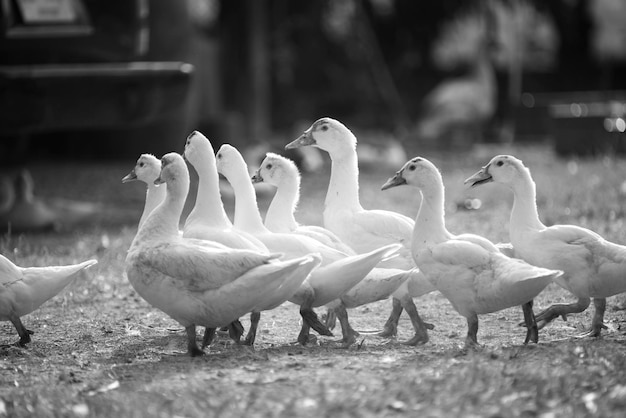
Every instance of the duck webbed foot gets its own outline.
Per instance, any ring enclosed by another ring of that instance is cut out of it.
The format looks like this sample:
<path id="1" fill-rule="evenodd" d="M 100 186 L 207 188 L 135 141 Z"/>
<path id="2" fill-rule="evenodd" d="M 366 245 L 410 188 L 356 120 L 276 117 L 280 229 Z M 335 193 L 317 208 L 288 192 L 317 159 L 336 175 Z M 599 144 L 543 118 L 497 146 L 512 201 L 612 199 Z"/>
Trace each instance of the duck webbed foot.
<path id="1" fill-rule="evenodd" d="M 586 338 L 590 337 L 595 338 L 600 337 L 602 329 L 606 329 L 607 328 L 603 321 L 603 319 L 606 307 L 606 298 L 593 298 L 595 312 L 592 321 L 591 328 L 587 331 L 577 336 L 579 338 Z"/>
<path id="2" fill-rule="evenodd" d="M 253 346 L 256 338 L 256 335 L 261 315 L 260 312 L 252 312 L 250 316 L 250 327 L 245 339 L 243 343 L 244 345 Z"/>
<path id="3" fill-rule="evenodd" d="M 467 352 L 468 351 L 476 351 L 481 349 L 484 347 L 478 343 L 477 337 L 478 327 L 478 318 L 476 314 L 475 314 L 467 318 L 468 328 L 468 332 L 466 337 L 463 351 Z"/>
<path id="4" fill-rule="evenodd" d="M 424 344 L 429 341 L 428 330 L 428 325 L 430 325 L 431 329 L 435 327 L 431 324 L 426 324 L 420 317 L 416 306 L 412 298 L 408 295 L 402 299 L 402 307 L 405 309 L 411 320 L 415 333 L 414 337 L 407 341 L 405 344 L 414 346 Z"/>
<path id="5" fill-rule="evenodd" d="M 15 315 L 10 317 L 10 320 L 16 329 L 20 338 L 20 340 L 15 344 L 21 347 L 25 347 L 31 340 L 30 335 L 34 335 L 34 332 L 25 328 L 21 321 L 19 317 Z"/>
<path id="6" fill-rule="evenodd" d="M 196 329 L 195 325 L 191 325 L 185 328 L 187 336 L 187 340 L 188 354 L 192 357 L 201 356 L 205 353 L 197 346 L 196 337 Z"/>
<path id="7" fill-rule="evenodd" d="M 523 310 L 524 316 L 524 322 L 527 329 L 527 333 L 523 344 L 526 345 L 530 341 L 538 344 L 538 328 L 532 307 L 534 302 L 532 300 L 521 306 Z"/>
<path id="8" fill-rule="evenodd" d="M 392 310 L 384 326 L 382 331 L 377 334 L 378 336 L 386 338 L 391 338 L 397 336 L 397 327 L 403 308 L 400 299 L 393 298 L 392 305 Z"/>
<path id="9" fill-rule="evenodd" d="M 228 328 L 228 333 L 230 338 L 238 344 L 244 332 L 244 328 L 239 319 L 236 319 L 236 320 L 230 323 L 227 328 Z"/>
<path id="10" fill-rule="evenodd" d="M 562 317 L 565 322 L 567 319 L 567 315 L 573 313 L 579 313 L 584 311 L 589 306 L 590 302 L 590 298 L 579 298 L 577 302 L 569 304 L 555 304 L 549 307 L 535 316 L 538 328 L 541 329 L 558 317 Z M 519 325 L 526 325 L 523 323 Z"/>
<path id="11" fill-rule="evenodd" d="M 356 338 L 361 335 L 357 331 L 352 328 L 349 322 L 348 315 L 345 305 L 342 304 L 334 310 L 335 313 L 341 325 L 343 339 L 340 342 L 343 348 L 347 348 L 356 342 Z"/>
<path id="12" fill-rule="evenodd" d="M 203 337 L 202 348 L 203 349 L 210 345 L 212 342 L 215 336 L 216 332 L 216 328 L 211 328 L 207 327 L 206 329 L 205 327 L 205 332 Z"/>

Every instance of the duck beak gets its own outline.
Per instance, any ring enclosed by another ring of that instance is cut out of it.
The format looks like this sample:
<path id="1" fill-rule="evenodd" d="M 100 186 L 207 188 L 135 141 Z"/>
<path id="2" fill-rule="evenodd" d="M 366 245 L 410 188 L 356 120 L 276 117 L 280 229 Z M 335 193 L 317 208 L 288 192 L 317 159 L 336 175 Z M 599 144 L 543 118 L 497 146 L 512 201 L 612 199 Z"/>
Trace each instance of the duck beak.
<path id="1" fill-rule="evenodd" d="M 391 188 L 394 187 L 407 184 L 407 183 L 403 176 L 402 175 L 402 171 L 398 171 L 392 178 L 388 179 L 386 183 L 382 185 L 381 190 L 386 190 Z"/>
<path id="2" fill-rule="evenodd" d="M 464 181 L 464 184 L 468 184 L 473 187 L 493 181 L 492 176 L 488 173 L 489 165 L 487 165 L 479 171 Z"/>
<path id="3" fill-rule="evenodd" d="M 302 147 L 307 146 L 313 146 L 317 144 L 312 134 L 312 130 L 310 129 L 306 131 L 298 138 L 285 146 L 285 149 L 293 149 Z"/>
<path id="4" fill-rule="evenodd" d="M 154 184 L 156 185 L 160 185 L 166 182 L 161 178 L 161 176 L 160 174 L 158 178 L 154 180 Z"/>
<path id="5" fill-rule="evenodd" d="M 131 172 L 121 179 L 122 183 L 125 183 L 135 181 L 137 180 L 137 176 L 134 169 L 130 171 Z"/>
<path id="6" fill-rule="evenodd" d="M 264 180 L 260 173 L 260 169 L 257 169 L 253 176 L 251 178 L 252 183 L 260 183 L 264 181 Z"/>

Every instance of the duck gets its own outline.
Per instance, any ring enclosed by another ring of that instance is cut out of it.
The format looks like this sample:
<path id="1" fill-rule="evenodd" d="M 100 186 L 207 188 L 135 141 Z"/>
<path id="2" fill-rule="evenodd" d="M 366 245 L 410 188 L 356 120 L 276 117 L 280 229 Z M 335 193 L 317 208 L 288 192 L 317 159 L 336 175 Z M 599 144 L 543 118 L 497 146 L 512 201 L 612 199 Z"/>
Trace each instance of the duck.
<path id="1" fill-rule="evenodd" d="M 42 232 L 59 230 L 61 226 L 60 220 L 56 212 L 44 201 L 34 194 L 34 181 L 32 175 L 28 170 L 24 169 L 19 172 L 13 180 L 11 199 L 11 207 L 0 215 L 0 226 L 14 232 Z"/>
<path id="2" fill-rule="evenodd" d="M 267 210 L 264 224 L 271 232 L 294 233 L 308 236 L 329 246 L 350 255 L 356 254 L 353 250 L 339 239 L 336 235 L 326 228 L 314 225 L 301 225 L 296 220 L 294 214 L 299 201 L 301 177 L 295 162 L 283 156 L 273 153 L 267 153 L 261 164 L 251 179 L 253 183 L 265 182 L 275 187 L 276 192 Z"/>
<path id="3" fill-rule="evenodd" d="M 28 330 L 23 324 L 20 318 L 38 309 L 44 303 L 55 296 L 71 283 L 81 272 L 96 264 L 98 260 L 92 259 L 76 264 L 68 265 L 37 267 L 20 267 L 4 256 L 0 254 L 0 320 L 9 321 L 14 325 L 20 338 L 16 345 L 24 347 L 31 342 L 33 331 Z"/>
<path id="4" fill-rule="evenodd" d="M 183 157 L 172 151 L 161 158 L 161 173 L 154 183 L 167 185 L 165 199 L 148 216 L 134 238 L 128 251 L 125 263 L 126 276 L 137 293 L 151 305 L 165 313 L 185 328 L 187 337 L 187 353 L 193 357 L 205 354 L 196 343 L 196 325 L 212 329 L 227 325 L 247 313 L 271 308 L 283 302 L 289 295 L 297 290 L 310 273 L 322 261 L 315 255 L 308 255 L 286 261 L 278 261 L 279 254 L 270 254 L 249 250 L 233 249 L 212 241 L 183 238 L 178 232 L 178 225 L 189 189 L 189 172 Z"/>
<path id="5" fill-rule="evenodd" d="M 159 177 L 161 169 L 161 161 L 155 156 L 151 154 L 141 154 L 134 167 L 127 175 L 122 178 L 122 183 L 126 183 L 136 181 L 140 181 L 146 184 L 146 197 L 143 211 L 138 224 L 138 230 L 143 225 L 151 212 L 164 200 L 167 186 L 164 184 L 158 185 L 153 182 Z"/>
<path id="6" fill-rule="evenodd" d="M 626 291 L 626 246 L 610 242 L 595 232 L 579 226 L 566 224 L 547 226 L 540 220 L 536 200 L 536 185 L 529 170 L 521 160 L 511 155 L 499 155 L 492 158 L 487 165 L 466 180 L 466 184 L 475 187 L 492 182 L 503 184 L 513 191 L 514 200 L 510 216 L 509 231 L 510 240 L 517 257 L 535 265 L 564 271 L 564 275 L 554 280 L 557 284 L 577 297 L 577 301 L 569 304 L 554 304 L 538 314 L 536 318 L 540 328 L 559 317 L 566 319 L 568 314 L 584 312 L 593 300 L 595 310 L 590 328 L 577 337 L 599 337 L 604 326 L 603 320 L 606 307 L 606 298 Z"/>
<path id="7" fill-rule="evenodd" d="M 364 254 L 350 255 L 325 245 L 310 237 L 289 233 L 275 233 L 266 228 L 262 221 L 258 208 L 253 184 L 248 173 L 248 167 L 240 152 L 229 144 L 222 144 L 216 155 L 218 172 L 224 175 L 233 188 L 235 195 L 234 227 L 252 234 L 264 243 L 270 251 L 283 253 L 285 259 L 309 253 L 318 253 L 322 258 L 322 263 L 300 289 L 289 301 L 300 306 L 300 313 L 304 320 L 297 341 L 304 346 L 310 341 L 309 328 L 312 328 L 321 335 L 333 336 L 332 332 L 321 322 L 312 308 L 325 305 L 339 298 L 358 283 L 362 281 L 371 270 L 382 261 L 394 256 L 401 247 L 397 244 L 386 245 Z"/>
<path id="8" fill-rule="evenodd" d="M 297 165 L 290 159 L 274 153 L 268 153 L 252 177 L 252 183 L 266 182 L 276 187 L 276 192 L 267 211 L 264 224 L 271 232 L 292 233 L 304 235 L 312 238 L 330 247 L 344 252 L 349 255 L 356 255 L 356 252 L 343 242 L 334 234 L 325 228 L 319 226 L 301 225 L 295 219 L 294 212 L 299 201 L 301 177 Z M 374 268 L 365 278 L 342 296 L 333 304 L 328 306 L 328 310 L 326 314 L 326 326 L 331 330 L 334 326 L 334 321 L 338 317 L 342 330 L 342 344 L 347 347 L 354 343 L 360 334 L 350 326 L 346 308 L 354 308 L 387 298 L 415 272 L 386 268 Z"/>
<path id="9" fill-rule="evenodd" d="M 251 234 L 235 229 L 224 208 L 221 197 L 214 149 L 208 138 L 197 130 L 189 134 L 185 142 L 184 157 L 198 173 L 198 188 L 195 204 L 185 221 L 183 229 L 183 236 L 189 238 L 206 239 L 220 243 L 230 248 L 257 250 L 263 252 L 268 252 L 267 247 Z M 250 319 L 250 327 L 242 344 L 246 345 L 254 345 L 260 319 L 260 312 L 252 312 Z M 229 327 L 231 338 L 238 342 L 243 329 L 238 321 Z M 203 345 L 208 345 L 214 330 L 209 330 L 210 335 L 205 333 Z"/>
<path id="10" fill-rule="evenodd" d="M 422 157 L 415 157 L 407 162 L 399 171 L 382 186 L 382 190 L 407 184 L 418 189 L 422 197 L 414 228 L 411 249 L 413 258 L 431 284 L 447 298 L 458 313 L 467 319 L 468 330 L 465 342 L 465 349 L 480 347 L 477 337 L 478 327 L 478 315 L 494 312 L 522 304 L 527 331 L 524 343 L 538 342 L 538 328 L 532 311 L 532 300 L 554 279 L 562 275 L 562 271 L 537 267 L 518 259 L 507 257 L 490 240 L 475 234 L 455 235 L 448 231 L 445 224 L 444 201 L 444 186 L 441 174 L 433 163 Z"/>
<path id="11" fill-rule="evenodd" d="M 340 121 L 328 117 L 324 117 L 314 122 L 300 137 L 285 146 L 287 150 L 311 145 L 327 152 L 331 160 L 331 172 L 323 216 L 324 227 L 336 234 L 340 239 L 358 253 L 370 251 L 375 248 L 393 243 L 402 245 L 398 256 L 383 263 L 377 267 L 395 268 L 413 272 L 410 279 L 403 283 L 393 294 L 392 310 L 379 336 L 392 337 L 397 334 L 397 325 L 403 309 L 408 312 L 415 334 L 405 344 L 416 345 L 428 342 L 428 330 L 434 326 L 422 320 L 413 299 L 436 290 L 419 270 L 415 264 L 411 255 L 411 239 L 414 223 L 412 219 L 397 212 L 386 210 L 367 210 L 361 205 L 359 197 L 359 175 L 356 136 Z"/>
<path id="12" fill-rule="evenodd" d="M 126 176 L 122 178 L 122 183 L 126 183 L 136 181 L 142 182 L 146 184 L 146 197 L 143 211 L 138 224 L 138 229 L 142 226 L 149 214 L 164 200 L 167 186 L 163 184 L 158 185 L 153 182 L 159 177 L 161 169 L 161 162 L 158 158 L 151 154 L 142 154 L 137 161 L 135 166 Z M 243 327 L 239 321 L 235 321 L 226 327 L 230 336 L 235 342 L 239 342 L 240 338 L 243 333 Z M 211 343 L 216 331 L 215 329 L 206 329 L 203 341 L 203 349 Z M 184 231 L 178 231 L 180 235 Z"/>

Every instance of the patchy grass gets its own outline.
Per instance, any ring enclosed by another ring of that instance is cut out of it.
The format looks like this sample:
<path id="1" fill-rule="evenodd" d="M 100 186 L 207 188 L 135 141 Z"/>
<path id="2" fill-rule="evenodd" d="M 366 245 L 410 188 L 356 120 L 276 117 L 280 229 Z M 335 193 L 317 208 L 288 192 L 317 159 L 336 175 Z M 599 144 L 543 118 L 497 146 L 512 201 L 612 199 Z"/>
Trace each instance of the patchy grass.
<path id="1" fill-rule="evenodd" d="M 522 318 L 521 309 L 513 308 L 481 317 L 479 336 L 485 350 L 464 355 L 461 350 L 466 330 L 465 322 L 441 295 L 434 293 L 416 300 L 423 318 L 435 324 L 429 344 L 413 348 L 400 344 L 411 336 L 410 320 L 403 314 L 397 340 L 390 341 L 366 334 L 350 349 L 338 349 L 332 339 L 320 337 L 317 344 L 305 347 L 294 345 L 300 323 L 296 307 L 288 303 L 263 315 L 256 348 L 234 346 L 223 336 L 199 359 L 185 356 L 185 337 L 180 326 L 137 296 L 124 276 L 124 261 L 143 203 L 143 188 L 138 184 L 120 184 L 120 180 L 135 164 L 129 163 L 97 166 L 96 175 L 88 165 L 37 165 L 32 167 L 39 195 L 82 199 L 121 207 L 114 219 L 103 216 L 96 223 L 58 234 L 5 236 L 0 239 L 2 253 L 23 266 L 71 263 L 93 257 L 100 261 L 65 290 L 22 321 L 35 332 L 29 348 L 0 348 L 0 416 L 22 417 L 123 416 L 137 417 L 204 416 L 318 417 L 322 416 L 533 417 L 622 416 L 626 403 L 626 366 L 624 301 L 621 296 L 611 297 L 605 318 L 609 327 L 599 339 L 580 340 L 570 337 L 590 325 L 590 311 L 556 322 L 540 332 L 539 345 L 521 346 L 526 331 L 516 325 Z M 447 219 L 450 231 L 479 233 L 495 241 L 507 241 L 508 218 L 512 198 L 509 191 L 492 184 L 467 191 L 462 182 L 496 154 L 512 153 L 526 161 L 538 183 L 539 212 L 546 223 L 572 223 L 591 228 L 614 242 L 626 243 L 623 221 L 626 196 L 626 161 L 612 157 L 588 160 L 560 160 L 543 147 L 505 149 L 501 147 L 476 149 L 470 155 L 424 154 L 441 168 L 446 183 Z M 400 167 L 379 166 L 361 172 L 361 197 L 365 207 L 392 209 L 414 217 L 419 203 L 418 195 L 407 195 L 408 187 L 379 192 L 380 185 Z M 306 223 L 320 224 L 328 172 L 304 175 L 298 219 Z M 390 310 L 389 300 L 350 310 L 352 325 L 359 330 L 380 329 Z M 535 300 L 536 309 L 574 298 L 553 284 Z M 10 344 L 18 339 L 10 322 L 0 323 L 0 344 Z M 465 210 L 466 198 L 481 199 L 481 210 Z M 232 197 L 225 193 L 228 208 L 232 208 Z M 264 195 L 260 206 L 266 207 L 269 197 Z"/>

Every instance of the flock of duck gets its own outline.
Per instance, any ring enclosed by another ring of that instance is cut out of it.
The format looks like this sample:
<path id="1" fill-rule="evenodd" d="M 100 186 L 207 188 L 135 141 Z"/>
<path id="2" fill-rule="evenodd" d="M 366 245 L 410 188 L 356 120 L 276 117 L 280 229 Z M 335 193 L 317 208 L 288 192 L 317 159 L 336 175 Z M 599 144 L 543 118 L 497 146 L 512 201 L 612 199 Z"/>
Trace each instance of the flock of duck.
<path id="1" fill-rule="evenodd" d="M 382 185 L 382 190 L 407 185 L 418 189 L 422 197 L 416 220 L 388 210 L 366 210 L 359 201 L 357 139 L 347 127 L 332 118 L 321 118 L 285 148 L 313 146 L 329 153 L 332 165 L 323 218 L 324 227 L 300 225 L 293 215 L 299 199 L 300 175 L 292 160 L 269 152 L 251 179 L 245 160 L 236 148 L 225 144 L 215 153 L 209 140 L 196 130 L 187 138 L 183 155 L 171 152 L 159 159 L 144 153 L 122 182 L 141 181 L 147 186 L 145 207 L 126 259 L 126 277 L 140 296 L 181 324 L 186 330 L 188 355 L 201 355 L 219 327 L 229 331 L 231 338 L 243 344 L 253 345 L 262 313 L 289 301 L 298 306 L 303 323 L 296 341 L 305 345 L 311 340 L 310 330 L 330 336 L 336 320 L 340 322 L 344 347 L 353 344 L 359 334 L 350 325 L 347 309 L 392 297 L 392 310 L 379 336 L 394 337 L 402 311 L 407 310 L 415 335 L 405 343 L 412 345 L 427 343 L 433 325 L 422 321 L 414 299 L 437 290 L 447 298 L 457 312 L 467 319 L 466 349 L 477 347 L 478 315 L 521 305 L 527 330 L 524 344 L 538 341 L 538 331 L 557 317 L 584 311 L 593 299 L 595 310 L 590 329 L 583 336 L 600 336 L 607 297 L 626 291 L 626 247 L 606 241 L 593 231 L 570 225 L 546 226 L 540 221 L 536 204 L 536 187 L 529 170 L 514 156 L 499 155 L 465 181 L 473 188 L 489 182 L 503 183 L 513 191 L 514 200 L 510 221 L 510 245 L 497 245 L 476 234 L 454 235 L 446 229 L 444 213 L 444 187 L 441 174 L 435 165 L 423 157 L 412 158 Z M 31 333 L 19 320 L 64 288 L 79 272 L 96 263 L 93 259 L 77 265 L 21 269 L 0 255 L 0 320 L 11 320 L 18 332 L 21 346 L 29 342 Z M 576 303 L 553 305 L 534 316 L 533 299 L 553 281 L 576 296 Z M 278 188 L 263 221 L 256 202 L 254 182 L 266 182 Z M 190 183 L 188 162 L 200 175 L 196 202 L 180 230 L 180 222 Z M 235 208 L 233 222 L 226 214 L 220 197 L 219 174 L 225 176 L 235 192 Z M 250 313 L 250 327 L 245 337 L 239 318 Z M 197 326 L 205 328 L 201 348 L 195 339 Z M 328 310 L 324 322 L 313 309 L 324 305 Z"/>

